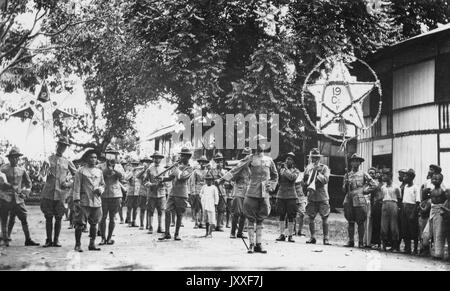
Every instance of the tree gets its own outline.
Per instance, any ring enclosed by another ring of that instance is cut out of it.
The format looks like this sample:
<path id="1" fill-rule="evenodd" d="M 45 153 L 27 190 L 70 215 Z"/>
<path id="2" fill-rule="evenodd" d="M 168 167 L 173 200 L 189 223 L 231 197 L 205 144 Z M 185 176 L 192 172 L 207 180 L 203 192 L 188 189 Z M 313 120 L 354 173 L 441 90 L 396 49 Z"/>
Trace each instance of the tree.
<path id="1" fill-rule="evenodd" d="M 18 88 L 26 89 L 31 88 L 38 82 L 38 78 L 45 78 L 56 71 L 57 67 L 50 62 L 45 62 L 33 63 L 32 59 L 37 56 L 50 52 L 56 47 L 46 45 L 44 40 L 48 37 L 54 36 L 64 32 L 67 28 L 76 26 L 80 23 L 68 21 L 59 25 L 48 26 L 46 21 L 47 17 L 51 17 L 58 13 L 59 7 L 65 7 L 72 2 L 68 0 L 59 1 L 55 0 L 2 0 L 0 3 L 0 85 L 4 90 L 8 92 Z M 70 41 L 61 45 L 69 45 Z"/>
<path id="2" fill-rule="evenodd" d="M 82 131 L 91 133 L 93 138 L 90 142 L 82 143 L 72 138 L 72 143 L 83 148 L 88 147 L 93 147 L 103 151 L 114 138 L 120 139 L 128 134 L 132 128 L 137 106 L 157 99 L 157 97 L 148 85 L 148 81 L 138 74 L 145 64 L 141 56 L 141 47 L 137 44 L 136 39 L 126 32 L 127 29 L 122 17 L 123 5 L 121 1 L 94 0 L 92 1 L 78 2 L 74 8 L 75 13 L 71 14 L 63 7 L 47 21 L 52 26 L 59 26 L 70 20 L 81 24 L 77 27 L 71 27 L 62 33 L 51 37 L 52 45 L 60 47 L 55 53 L 56 59 L 66 74 L 75 74 L 82 79 L 84 90 L 94 118 L 91 122 L 81 121 L 68 130 L 74 133 Z M 106 122 L 100 126 L 95 123 L 101 118 Z M 98 110 L 101 106 L 101 116 L 98 116 Z M 63 46 L 70 40 L 70 46 Z"/>

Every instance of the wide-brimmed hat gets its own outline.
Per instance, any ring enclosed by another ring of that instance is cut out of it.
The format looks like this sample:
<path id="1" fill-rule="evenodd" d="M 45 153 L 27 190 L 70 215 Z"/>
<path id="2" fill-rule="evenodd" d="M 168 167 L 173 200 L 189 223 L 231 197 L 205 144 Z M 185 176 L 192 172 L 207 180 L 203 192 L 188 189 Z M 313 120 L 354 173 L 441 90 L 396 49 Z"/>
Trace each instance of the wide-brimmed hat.
<path id="1" fill-rule="evenodd" d="M 205 176 L 205 180 L 212 180 L 215 178 L 209 173 Z"/>
<path id="2" fill-rule="evenodd" d="M 428 167 L 434 170 L 435 172 L 440 173 L 442 172 L 442 168 L 438 165 L 434 164 L 432 164 Z"/>
<path id="3" fill-rule="evenodd" d="M 286 154 L 286 158 L 289 157 L 293 158 L 294 160 L 296 156 L 293 152 L 290 152 Z"/>
<path id="4" fill-rule="evenodd" d="M 96 157 L 99 158 L 99 154 L 97 150 L 93 149 L 87 149 L 82 155 L 80 159 L 80 161 L 86 161 L 86 158 L 93 153 L 94 153 L 98 156 Z"/>
<path id="5" fill-rule="evenodd" d="M 405 169 L 401 169 L 397 172 L 400 174 L 405 174 L 409 171 Z"/>
<path id="6" fill-rule="evenodd" d="M 67 136 L 60 136 L 57 142 L 59 144 L 63 144 L 67 146 L 71 145 L 70 144 L 69 139 Z"/>
<path id="7" fill-rule="evenodd" d="M 368 172 L 372 171 L 372 170 L 376 172 L 378 172 L 378 169 L 374 167 L 372 167 L 368 169 Z"/>
<path id="8" fill-rule="evenodd" d="M 206 158 L 207 157 L 203 155 L 196 161 L 199 163 L 207 163 L 210 161 Z"/>
<path id="9" fill-rule="evenodd" d="M 20 149 L 16 147 L 13 147 L 10 151 L 6 157 L 23 156 L 23 155 L 20 151 Z"/>
<path id="10" fill-rule="evenodd" d="M 132 165 L 139 165 L 140 162 L 138 160 L 134 159 L 132 159 L 131 162 Z"/>
<path id="11" fill-rule="evenodd" d="M 362 163 L 363 162 L 366 160 L 358 155 L 359 154 L 354 153 L 349 159 L 349 161 L 356 160 Z"/>
<path id="12" fill-rule="evenodd" d="M 148 162 L 152 163 L 153 162 L 153 158 L 152 160 L 149 156 L 145 156 L 139 160 L 141 161 L 139 162 Z"/>
<path id="13" fill-rule="evenodd" d="M 223 160 L 224 158 L 222 154 L 222 152 L 221 154 L 220 152 L 216 154 L 213 159 L 216 160 Z"/>
<path id="14" fill-rule="evenodd" d="M 314 148 L 310 151 L 309 156 L 310 157 L 323 157 L 323 155 L 321 155 L 319 149 L 315 148 Z"/>
<path id="15" fill-rule="evenodd" d="M 182 155 L 187 155 L 192 156 L 192 152 L 188 149 L 190 148 L 184 147 L 183 147 L 180 152 L 179 154 Z"/>
<path id="16" fill-rule="evenodd" d="M 164 158 L 164 154 L 163 156 L 159 151 L 156 151 L 150 156 L 155 159 L 158 158 L 162 158 L 160 159 Z"/>
<path id="17" fill-rule="evenodd" d="M 252 154 L 252 149 L 249 147 L 245 147 L 242 152 L 241 154 L 244 155 L 248 155 Z"/>

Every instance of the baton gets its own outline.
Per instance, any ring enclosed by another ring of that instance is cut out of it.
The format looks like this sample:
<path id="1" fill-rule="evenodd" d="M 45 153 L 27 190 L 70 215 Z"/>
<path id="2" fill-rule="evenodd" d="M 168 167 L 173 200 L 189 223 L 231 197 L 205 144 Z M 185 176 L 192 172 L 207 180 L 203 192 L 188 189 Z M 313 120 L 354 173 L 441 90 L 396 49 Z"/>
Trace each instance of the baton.
<path id="1" fill-rule="evenodd" d="M 249 248 L 244 238 L 245 237 L 241 237 L 243 242 L 244 242 L 244 243 L 246 247 L 248 251 L 249 249 Z"/>

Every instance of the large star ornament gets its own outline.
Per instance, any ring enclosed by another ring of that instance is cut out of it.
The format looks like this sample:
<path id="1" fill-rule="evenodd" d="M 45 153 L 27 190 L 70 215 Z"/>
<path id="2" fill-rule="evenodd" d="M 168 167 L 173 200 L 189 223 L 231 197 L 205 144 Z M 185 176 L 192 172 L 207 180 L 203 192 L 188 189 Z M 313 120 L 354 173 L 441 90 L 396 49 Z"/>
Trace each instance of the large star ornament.
<path id="1" fill-rule="evenodd" d="M 328 77 L 320 80 L 314 84 L 307 85 L 307 90 L 315 97 L 317 108 L 317 114 L 320 118 L 320 130 L 325 131 L 331 125 L 343 121 L 347 124 L 351 124 L 358 128 L 364 128 L 365 126 L 363 115 L 362 105 L 365 98 L 368 97 L 375 86 L 376 82 L 357 82 L 355 77 L 351 76 L 345 64 L 341 61 L 336 61 Z"/>

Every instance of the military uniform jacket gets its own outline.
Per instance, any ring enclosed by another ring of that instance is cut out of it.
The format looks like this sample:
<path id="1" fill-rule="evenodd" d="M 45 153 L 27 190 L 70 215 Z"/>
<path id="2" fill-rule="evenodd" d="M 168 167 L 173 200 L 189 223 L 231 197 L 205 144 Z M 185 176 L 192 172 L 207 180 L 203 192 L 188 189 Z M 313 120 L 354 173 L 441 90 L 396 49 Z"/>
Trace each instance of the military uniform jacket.
<path id="1" fill-rule="evenodd" d="M 31 188 L 31 180 L 29 176 L 24 168 L 18 166 L 13 168 L 8 164 L 0 169 L 0 171 L 5 175 L 7 182 L 14 188 L 7 188 L 1 182 L 0 187 L 0 199 L 1 199 L 7 202 L 14 202 L 18 204 L 24 203 L 24 198 L 29 192 Z"/>
<path id="2" fill-rule="evenodd" d="M 300 174 L 300 171 L 294 167 L 293 167 L 289 169 L 287 168 L 281 168 L 279 174 L 279 188 L 277 194 L 277 199 L 297 199 L 298 197 L 295 184 L 297 179 Z"/>
<path id="3" fill-rule="evenodd" d="M 239 167 L 239 163 L 236 167 L 232 169 L 223 176 L 223 179 L 230 182 L 234 181 L 233 193 L 232 196 L 235 197 L 239 197 L 244 198 L 250 181 L 250 170 L 247 163 L 245 166 Z"/>
<path id="4" fill-rule="evenodd" d="M 44 199 L 64 201 L 67 193 L 69 189 L 67 186 L 70 181 L 70 176 L 73 172 L 74 175 L 76 171 L 75 165 L 72 162 L 65 158 L 54 154 L 48 158 L 49 168 L 45 185 L 40 196 Z"/>
<path id="5" fill-rule="evenodd" d="M 105 184 L 102 170 L 98 168 L 94 168 L 82 167 L 76 174 L 75 176 L 73 194 L 73 200 L 75 201 L 80 200 L 80 206 L 92 207 L 96 208 L 101 207 L 101 197 L 94 193 L 95 190 L 98 189 L 100 193 L 103 193 Z"/>
<path id="6" fill-rule="evenodd" d="M 165 170 L 163 166 L 161 165 L 160 164 L 157 168 L 154 164 L 148 169 L 147 174 L 147 181 L 150 182 L 149 197 L 156 198 L 161 198 L 166 196 L 167 190 L 165 183 L 157 183 L 156 176 Z"/>
<path id="7" fill-rule="evenodd" d="M 345 199 L 344 198 L 344 203 L 349 202 L 351 199 L 353 207 L 366 206 L 366 199 L 364 196 L 365 194 L 369 194 L 376 189 L 377 185 L 375 181 L 366 173 L 359 169 L 356 173 L 352 171 L 345 174 L 344 179 L 344 184 L 346 179 L 348 179 L 348 192 Z"/>
<path id="8" fill-rule="evenodd" d="M 305 169 L 305 176 L 309 178 L 313 173 L 315 168 L 317 168 L 316 185 L 316 191 L 308 195 L 308 201 L 316 202 L 327 201 L 329 200 L 328 187 L 329 178 L 330 172 L 328 166 L 321 163 L 318 163 L 317 167 L 314 166 L 314 164 L 309 164 Z"/>
<path id="9" fill-rule="evenodd" d="M 173 180 L 171 191 L 169 195 L 171 196 L 183 198 L 188 198 L 189 192 L 189 180 L 194 171 L 194 170 L 190 165 L 186 165 L 180 164 L 179 166 L 174 168 L 169 176 L 166 180 Z"/>
<path id="10" fill-rule="evenodd" d="M 243 167 L 248 167 L 250 172 L 249 183 L 246 192 L 246 197 L 259 198 L 269 198 L 269 193 L 267 187 L 269 187 L 271 191 L 274 189 L 278 181 L 278 173 L 275 164 L 271 158 L 261 154 L 256 155 L 250 155 L 242 160 L 240 163 L 223 176 L 223 180 L 231 180 L 235 173 L 241 171 Z"/>

